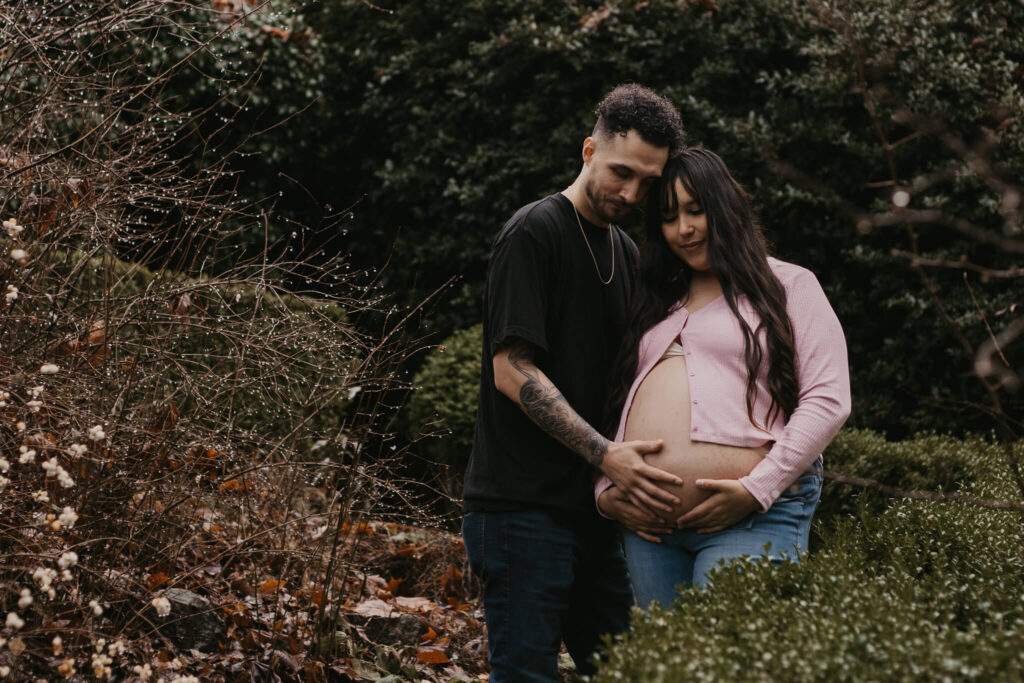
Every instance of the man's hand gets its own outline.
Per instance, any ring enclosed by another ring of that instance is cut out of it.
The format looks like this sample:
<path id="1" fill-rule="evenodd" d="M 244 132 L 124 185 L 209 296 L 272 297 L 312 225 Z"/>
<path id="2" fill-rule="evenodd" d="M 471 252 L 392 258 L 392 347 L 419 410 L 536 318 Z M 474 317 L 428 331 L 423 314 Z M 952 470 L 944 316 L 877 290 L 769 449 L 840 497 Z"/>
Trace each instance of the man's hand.
<path id="1" fill-rule="evenodd" d="M 669 534 L 675 530 L 668 522 L 647 510 L 632 503 L 617 486 L 611 486 L 600 495 L 597 504 L 602 513 L 616 520 L 645 540 L 656 543 L 662 542 L 657 534 Z"/>
<path id="2" fill-rule="evenodd" d="M 653 512 L 671 512 L 672 506 L 679 503 L 678 497 L 654 483 L 659 482 L 681 486 L 683 482 L 679 477 L 645 463 L 642 456 L 649 453 L 656 453 L 662 448 L 662 441 L 649 441 L 610 442 L 598 468 L 620 489 L 621 493 L 637 506 L 646 508 Z"/>
<path id="3" fill-rule="evenodd" d="M 682 528 L 696 528 L 698 533 L 710 533 L 723 530 L 736 524 L 761 508 L 760 504 L 738 480 L 729 479 L 723 480 L 697 479 L 696 486 L 700 489 L 713 491 L 711 496 L 677 520 L 677 527 Z"/>

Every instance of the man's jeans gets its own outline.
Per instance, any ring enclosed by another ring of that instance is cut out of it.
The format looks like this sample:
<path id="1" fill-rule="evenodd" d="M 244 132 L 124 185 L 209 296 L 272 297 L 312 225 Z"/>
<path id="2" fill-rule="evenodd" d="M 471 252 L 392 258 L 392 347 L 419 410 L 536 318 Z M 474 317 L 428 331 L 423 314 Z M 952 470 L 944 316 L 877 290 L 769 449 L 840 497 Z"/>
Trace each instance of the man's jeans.
<path id="1" fill-rule="evenodd" d="M 707 573 L 722 561 L 726 562 L 744 556 L 755 558 L 765 556 L 777 563 L 784 555 L 798 562 L 800 552 L 807 550 L 811 521 L 819 500 L 822 486 L 822 469 L 820 461 L 815 463 L 801 477 L 781 495 L 767 512 L 754 514 L 730 528 L 714 533 L 700 534 L 693 530 L 681 530 L 661 536 L 662 543 L 652 543 L 627 530 L 624 531 L 624 543 L 628 566 L 638 604 L 645 609 L 655 600 L 669 607 L 679 594 L 675 585 L 706 585 Z"/>
<path id="2" fill-rule="evenodd" d="M 472 572 L 483 580 L 485 616 L 488 632 L 492 683 L 527 681 L 557 682 L 557 660 L 562 640 L 581 674 L 594 673 L 593 655 L 603 634 L 621 632 L 628 628 L 629 612 L 633 602 L 626 566 L 614 527 L 602 521 L 577 524 L 538 510 L 515 512 L 468 512 L 463 520 L 463 536 Z"/>

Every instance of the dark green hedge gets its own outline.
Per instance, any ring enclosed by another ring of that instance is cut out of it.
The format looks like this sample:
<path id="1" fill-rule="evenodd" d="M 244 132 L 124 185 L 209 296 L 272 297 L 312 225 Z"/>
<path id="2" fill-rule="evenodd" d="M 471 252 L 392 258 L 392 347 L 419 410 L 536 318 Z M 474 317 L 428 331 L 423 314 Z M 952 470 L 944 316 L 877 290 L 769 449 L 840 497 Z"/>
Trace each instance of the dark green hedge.
<path id="1" fill-rule="evenodd" d="M 717 571 L 708 590 L 684 590 L 674 608 L 652 608 L 648 614 L 635 611 L 632 631 L 613 648 L 596 681 L 935 681 L 950 680 L 1015 681 L 1024 676 L 1024 531 L 1021 513 L 985 510 L 962 505 L 892 501 L 884 510 L 855 517 L 824 515 L 823 547 L 799 564 L 739 563 Z M 893 458 L 909 455 L 915 462 L 958 461 L 968 467 L 975 483 L 964 488 L 975 493 L 1019 500 L 1009 479 L 1001 448 L 977 439 L 962 441 L 925 437 L 886 446 L 877 436 L 850 432 L 845 438 Z M 944 482 L 945 474 L 937 474 L 921 484 L 927 488 Z M 847 460 L 862 477 L 875 471 Z M 948 466 L 933 462 L 936 474 Z"/>
<path id="2" fill-rule="evenodd" d="M 924 4 L 881 0 L 849 2 L 850 29 L 801 0 L 598 2 L 390 0 L 384 13 L 358 0 L 330 0 L 307 7 L 304 16 L 323 38 L 325 117 L 316 137 L 322 144 L 307 179 L 314 196 L 359 200 L 345 246 L 359 263 L 379 263 L 391 253 L 384 281 L 415 299 L 454 276 L 459 280 L 428 324 L 445 334 L 477 322 L 487 256 L 493 235 L 517 206 L 568 185 L 579 167 L 579 144 L 593 123 L 592 108 L 603 92 L 620 81 L 641 80 L 671 97 L 680 107 L 691 140 L 718 151 L 751 189 L 776 253 L 817 272 L 844 324 L 850 345 L 855 407 L 852 423 L 903 436 L 925 429 L 989 429 L 987 418 L 962 401 L 984 402 L 967 360 L 913 272 L 890 250 L 909 248 L 907 233 L 897 226 L 860 234 L 847 206 L 880 213 L 889 209 L 889 164 L 862 98 L 855 53 L 864 55 L 863 73 L 883 131 L 891 142 L 897 180 L 912 190 L 911 208 L 934 208 L 1000 232 L 1003 223 L 994 194 L 943 140 L 961 140 L 970 147 L 991 132 L 995 167 L 1006 180 L 1024 177 L 1024 122 L 1020 75 L 1024 70 L 1024 7 L 1011 3 L 971 5 L 948 0 Z M 967 257 L 993 267 L 1007 267 L 1011 257 L 927 223 L 917 228 L 922 251 L 929 256 Z M 940 299 L 976 345 L 986 334 L 959 271 L 935 273 Z M 981 282 L 976 273 L 967 277 L 996 328 L 1006 323 L 999 312 L 1019 298 L 1015 280 Z M 942 133 L 916 137 L 906 114 L 932 118 Z M 784 177 L 775 162 L 794 168 L 823 186 L 813 191 Z"/>

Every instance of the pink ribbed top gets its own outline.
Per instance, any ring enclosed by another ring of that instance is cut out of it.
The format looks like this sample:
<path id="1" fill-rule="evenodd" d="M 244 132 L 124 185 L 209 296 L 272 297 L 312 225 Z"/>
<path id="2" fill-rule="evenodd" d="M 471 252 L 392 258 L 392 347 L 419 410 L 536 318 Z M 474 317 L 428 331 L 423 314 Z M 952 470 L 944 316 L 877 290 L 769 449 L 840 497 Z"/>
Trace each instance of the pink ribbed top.
<path id="1" fill-rule="evenodd" d="M 627 417 L 638 387 L 672 343 L 679 341 L 685 353 L 691 403 L 690 440 L 742 447 L 755 447 L 774 442 L 764 459 L 746 476 L 739 480 L 766 510 L 819 457 L 850 414 L 851 400 L 846 345 L 842 328 L 814 274 L 800 266 L 769 258 L 770 266 L 783 285 L 787 295 L 787 310 L 793 326 L 799 389 L 798 404 L 787 423 L 778 418 L 764 429 L 750 423 L 746 409 L 746 369 L 741 328 L 723 295 L 691 314 L 681 305 L 644 335 L 639 346 L 638 373 L 626 398 L 615 440 L 622 441 Z M 770 401 L 764 369 L 758 379 L 753 413 L 756 420 L 763 420 Z M 760 318 L 743 296 L 736 304 L 752 329 L 756 329 Z M 612 484 L 607 477 L 600 477 L 595 487 L 595 499 Z M 680 435 L 665 434 L 666 442 Z"/>

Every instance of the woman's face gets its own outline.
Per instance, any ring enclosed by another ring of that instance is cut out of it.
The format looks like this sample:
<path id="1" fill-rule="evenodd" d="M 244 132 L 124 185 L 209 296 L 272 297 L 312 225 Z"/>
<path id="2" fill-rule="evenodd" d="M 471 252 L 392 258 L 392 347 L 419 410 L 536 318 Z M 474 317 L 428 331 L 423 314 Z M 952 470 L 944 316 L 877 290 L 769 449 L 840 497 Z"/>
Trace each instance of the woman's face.
<path id="1" fill-rule="evenodd" d="M 668 247 L 694 271 L 707 271 L 711 269 L 707 247 L 707 219 L 703 209 L 687 192 L 681 180 L 677 179 L 675 183 L 675 190 L 678 208 L 676 215 L 663 216 L 662 231 Z"/>

